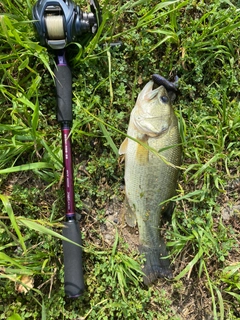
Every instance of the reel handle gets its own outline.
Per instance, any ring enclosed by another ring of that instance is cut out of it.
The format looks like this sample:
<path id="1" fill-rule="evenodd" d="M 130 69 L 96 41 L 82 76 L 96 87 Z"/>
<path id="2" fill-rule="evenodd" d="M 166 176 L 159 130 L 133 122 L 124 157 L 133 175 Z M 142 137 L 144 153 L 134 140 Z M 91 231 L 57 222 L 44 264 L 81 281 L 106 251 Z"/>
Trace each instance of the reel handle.
<path id="1" fill-rule="evenodd" d="M 64 280 L 65 292 L 67 296 L 71 298 L 75 298 L 79 296 L 83 293 L 84 289 L 83 267 L 82 258 L 82 248 L 76 245 L 66 241 L 63 241 L 64 270 Z M 71 220 L 64 223 L 65 227 L 63 229 L 62 234 L 67 238 L 72 241 L 81 245 L 81 235 L 79 226 L 77 221 Z"/>
<path id="2" fill-rule="evenodd" d="M 55 81 L 57 96 L 57 121 L 61 123 L 66 122 L 72 122 L 73 118 L 72 111 L 72 74 L 70 69 L 68 65 L 64 64 L 59 64 L 55 67 L 54 71 L 55 77 Z"/>

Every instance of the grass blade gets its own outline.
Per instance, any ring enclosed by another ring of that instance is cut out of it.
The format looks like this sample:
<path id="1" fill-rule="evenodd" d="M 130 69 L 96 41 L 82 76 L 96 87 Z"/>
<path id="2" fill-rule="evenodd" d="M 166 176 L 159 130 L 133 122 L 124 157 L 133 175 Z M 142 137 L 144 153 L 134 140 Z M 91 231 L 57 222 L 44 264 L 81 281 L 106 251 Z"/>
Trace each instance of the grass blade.
<path id="1" fill-rule="evenodd" d="M 102 122 L 99 122 L 100 129 L 101 129 L 109 145 L 112 149 L 116 156 L 117 157 L 119 156 L 118 151 L 118 149 L 115 144 L 105 126 Z"/>
<path id="2" fill-rule="evenodd" d="M 0 170 L 0 174 L 9 174 L 9 173 L 25 171 L 30 170 L 37 170 L 44 169 L 48 168 L 51 169 L 54 167 L 50 164 L 45 162 L 37 162 L 35 163 L 31 163 L 23 165 L 16 166 Z"/>
<path id="3" fill-rule="evenodd" d="M 36 221 L 29 219 L 21 217 L 17 218 L 17 220 L 30 229 L 31 229 L 43 234 L 49 235 L 62 240 L 67 241 L 73 244 L 80 246 L 80 245 L 72 241 L 58 233 L 46 227 L 41 224 L 41 221 Z"/>
<path id="4" fill-rule="evenodd" d="M 0 195 L 0 199 L 1 199 L 5 209 L 6 210 L 11 222 L 14 229 L 18 237 L 19 241 L 20 244 L 25 254 L 26 251 L 26 248 L 25 243 L 19 228 L 14 215 L 11 204 L 10 205 L 9 197 L 8 197 L 4 195 Z"/>
<path id="5" fill-rule="evenodd" d="M 175 278 L 175 280 L 179 280 L 192 270 L 193 266 L 197 263 L 202 256 L 204 252 L 203 251 L 201 247 L 198 252 L 195 256 L 188 264 Z"/>

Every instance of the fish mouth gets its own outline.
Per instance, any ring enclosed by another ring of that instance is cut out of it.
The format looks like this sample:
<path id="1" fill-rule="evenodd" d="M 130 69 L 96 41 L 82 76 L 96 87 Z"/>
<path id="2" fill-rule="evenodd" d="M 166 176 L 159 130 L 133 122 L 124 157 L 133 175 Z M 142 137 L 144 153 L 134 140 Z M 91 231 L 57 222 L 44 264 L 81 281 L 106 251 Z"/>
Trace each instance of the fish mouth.
<path id="1" fill-rule="evenodd" d="M 147 100 L 149 101 L 153 99 L 154 99 L 157 95 L 159 100 L 162 97 L 168 97 L 168 92 L 164 85 L 161 85 L 156 88 L 154 86 L 154 80 L 153 82 L 152 80 L 148 82 L 143 89 L 141 95 L 141 99 Z M 166 103 L 168 102 L 168 99 L 166 101 L 165 101 L 161 99 L 161 102 Z"/>

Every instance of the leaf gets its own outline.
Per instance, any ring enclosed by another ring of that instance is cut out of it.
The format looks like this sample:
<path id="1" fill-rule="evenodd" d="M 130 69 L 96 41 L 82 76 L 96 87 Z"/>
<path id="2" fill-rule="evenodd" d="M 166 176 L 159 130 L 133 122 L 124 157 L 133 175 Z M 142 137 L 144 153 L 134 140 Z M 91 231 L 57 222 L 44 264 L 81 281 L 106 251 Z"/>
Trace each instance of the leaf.
<path id="1" fill-rule="evenodd" d="M 31 99 L 33 97 L 31 96 L 36 96 L 37 91 L 42 79 L 43 78 L 39 75 L 37 75 L 35 79 L 33 79 L 31 84 L 30 89 L 29 87 L 26 97 L 27 95 L 27 99 Z"/>
<path id="2" fill-rule="evenodd" d="M 19 65 L 18 70 L 20 71 L 24 69 L 28 66 L 29 62 L 29 58 L 28 57 Z"/>
<path id="3" fill-rule="evenodd" d="M 139 19 L 138 20 L 137 27 L 141 27 L 144 25 L 149 24 L 152 22 L 154 22 L 159 19 L 160 16 L 168 15 L 173 12 L 178 10 L 182 7 L 188 4 L 188 1 L 184 1 L 177 0 L 173 1 L 167 1 L 159 3 L 145 14 L 144 16 Z M 162 9 L 162 13 L 160 13 L 156 14 L 156 13 Z M 178 4 L 176 3 L 181 2 L 176 6 L 174 6 L 174 4 Z M 163 10 L 163 9 L 167 8 L 167 10 Z M 166 7 L 171 7 L 169 8 Z"/>
<path id="4" fill-rule="evenodd" d="M 240 263 L 233 263 L 233 264 L 226 267 L 224 269 L 222 273 L 222 276 L 228 278 L 232 277 L 236 272 L 240 272 Z"/>
<path id="5" fill-rule="evenodd" d="M 0 174 L 6 174 L 14 172 L 19 172 L 29 170 L 39 170 L 45 168 L 52 168 L 52 165 L 48 163 L 44 162 L 37 162 L 35 163 L 31 163 L 23 165 L 11 167 L 10 168 L 2 169 L 0 170 Z"/>
<path id="6" fill-rule="evenodd" d="M 6 210 L 11 222 L 14 229 L 18 237 L 19 241 L 20 244 L 24 252 L 26 252 L 26 247 L 24 241 L 24 240 L 21 233 L 16 221 L 12 208 L 11 204 L 8 197 L 4 195 L 0 195 L 0 199 L 1 199 L 5 209 Z"/>
<path id="7" fill-rule="evenodd" d="M 118 243 L 119 242 L 119 238 L 118 233 L 116 228 L 116 231 L 115 239 L 112 249 L 112 256 L 113 260 L 115 255 L 116 255 Z"/>
<path id="8" fill-rule="evenodd" d="M 2 264 L 7 265 L 10 263 L 11 264 L 15 266 L 16 266 L 23 271 L 24 270 L 26 270 L 27 272 L 25 273 L 28 273 L 28 271 L 26 268 L 20 264 L 13 258 L 10 257 L 6 254 L 2 252 L 0 252 L 0 260 Z"/>
<path id="9" fill-rule="evenodd" d="M 107 50 L 108 63 L 109 75 L 109 85 L 110 101 L 110 105 L 112 106 L 114 96 L 113 93 L 112 81 L 111 64 L 111 54 L 109 50 Z"/>
<path id="10" fill-rule="evenodd" d="M 189 180 L 189 181 L 195 179 L 195 178 L 200 176 L 212 163 L 215 163 L 221 159 L 225 159 L 226 155 L 224 154 L 218 154 L 220 153 L 216 154 L 209 160 L 203 165 L 200 168 Z"/>
<path id="11" fill-rule="evenodd" d="M 31 120 L 32 129 L 34 137 L 36 137 L 36 132 L 38 124 L 39 116 L 39 107 L 38 96 L 36 96 L 36 101 L 34 111 L 32 115 L 32 122 Z"/>
<path id="12" fill-rule="evenodd" d="M 204 253 L 202 248 L 200 248 L 198 252 L 195 256 L 188 264 L 175 278 L 175 280 L 179 280 L 183 277 L 189 272 L 191 272 L 192 268 L 198 261 L 202 256 L 203 254 Z"/>
<path id="13" fill-rule="evenodd" d="M 224 291 L 227 293 L 232 296 L 236 298 L 239 303 L 240 303 L 240 294 L 233 292 Z"/>
<path id="14" fill-rule="evenodd" d="M 191 202 L 199 202 L 199 199 L 194 199 L 195 196 L 199 196 L 204 194 L 204 191 L 202 190 L 197 190 L 190 192 L 184 195 L 177 195 L 160 203 L 160 205 L 162 205 L 169 202 L 170 200 L 173 201 L 187 200 Z"/>
<path id="15" fill-rule="evenodd" d="M 123 298 L 124 300 L 126 299 L 124 289 L 125 286 L 126 288 L 126 282 L 125 278 L 121 269 L 120 268 L 118 272 L 117 270 L 117 276 L 118 282 L 120 286 L 120 290 Z"/>
<path id="16" fill-rule="evenodd" d="M 109 145 L 112 149 L 117 157 L 119 156 L 118 151 L 118 149 L 115 144 L 106 128 L 104 124 L 100 122 L 99 121 L 99 125 Z"/>
<path id="17" fill-rule="evenodd" d="M 16 219 L 18 220 L 23 224 L 30 229 L 32 229 L 41 233 L 49 235 L 71 243 L 77 245 L 81 247 L 79 244 L 72 241 L 58 233 L 40 224 L 40 223 L 33 220 L 21 217 L 20 217 Z"/>
<path id="18" fill-rule="evenodd" d="M 149 21 L 153 16 L 153 14 L 159 11 L 180 1 L 181 0 L 177 0 L 173 1 L 166 1 L 159 3 L 156 5 L 150 10 L 142 17 L 139 19 L 138 20 L 138 27 L 140 24 L 141 26 L 143 22 Z"/>
<path id="19" fill-rule="evenodd" d="M 17 101 L 18 101 L 29 107 L 34 111 L 35 111 L 35 106 L 27 97 L 23 96 L 18 98 L 17 97 Z"/>
<path id="20" fill-rule="evenodd" d="M 219 306 L 220 312 L 220 320 L 224 320 L 224 303 L 221 291 L 215 286 L 214 287 L 214 288 L 217 293 Z"/>
<path id="21" fill-rule="evenodd" d="M 47 314 L 45 304 L 44 305 L 44 300 L 42 300 L 42 315 L 41 320 L 47 320 Z"/>
<path id="22" fill-rule="evenodd" d="M 63 165 L 62 160 L 63 159 L 58 158 L 58 157 L 47 144 L 45 140 L 43 139 L 41 139 L 41 143 L 47 151 L 49 155 L 50 156 L 52 161 L 54 161 L 54 163 L 58 170 L 61 170 Z"/>
<path id="23" fill-rule="evenodd" d="M 19 314 L 16 313 L 12 314 L 9 318 L 8 316 L 7 320 L 23 320 Z"/>
<path id="24" fill-rule="evenodd" d="M 20 280 L 20 283 L 17 283 L 15 287 L 16 291 L 20 293 L 24 293 L 25 294 L 33 288 L 33 284 L 34 282 L 33 277 L 32 277 L 28 275 L 23 275 Z"/>

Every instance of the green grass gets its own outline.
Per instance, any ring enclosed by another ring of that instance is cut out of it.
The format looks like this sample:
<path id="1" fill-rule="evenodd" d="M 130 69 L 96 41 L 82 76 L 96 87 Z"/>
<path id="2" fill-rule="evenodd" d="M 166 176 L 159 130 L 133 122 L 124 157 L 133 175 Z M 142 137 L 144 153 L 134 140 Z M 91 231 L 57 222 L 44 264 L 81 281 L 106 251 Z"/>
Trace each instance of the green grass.
<path id="1" fill-rule="evenodd" d="M 203 319 L 211 316 L 215 319 L 240 319 L 239 272 L 239 206 L 240 114 L 239 85 L 240 1 L 122 1 L 102 0 L 103 22 L 96 37 L 84 49 L 75 43 L 68 47 L 68 57 L 73 73 L 73 101 L 74 121 L 72 130 L 76 208 L 82 216 L 81 223 L 84 242 L 84 272 L 87 289 L 81 298 L 71 301 L 64 297 L 61 225 L 64 219 L 64 200 L 62 178 L 61 134 L 55 118 L 55 90 L 53 81 L 54 53 L 40 46 L 31 19 L 31 11 L 34 1 L 3 0 L 0 5 L 0 187 L 1 212 L 0 223 L 0 319 L 187 319 Z M 141 277 L 141 257 L 129 249 L 117 232 L 112 246 L 104 242 L 101 230 L 105 223 L 107 209 L 116 203 L 120 206 L 124 197 L 122 190 L 124 165 L 117 151 L 126 134 L 129 117 L 138 93 L 154 72 L 171 79 L 179 75 L 179 95 L 173 106 L 178 117 L 183 144 L 183 162 L 176 198 L 176 209 L 171 223 L 164 229 L 174 268 L 174 281 L 161 280 L 150 288 L 144 287 Z M 124 45 L 110 50 L 109 43 L 120 40 Z M 26 294 L 20 292 L 19 285 L 25 287 Z M 227 217 L 222 214 L 227 207 Z"/>

